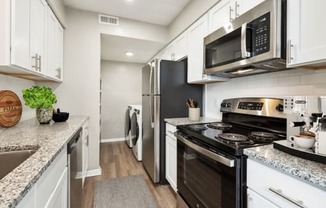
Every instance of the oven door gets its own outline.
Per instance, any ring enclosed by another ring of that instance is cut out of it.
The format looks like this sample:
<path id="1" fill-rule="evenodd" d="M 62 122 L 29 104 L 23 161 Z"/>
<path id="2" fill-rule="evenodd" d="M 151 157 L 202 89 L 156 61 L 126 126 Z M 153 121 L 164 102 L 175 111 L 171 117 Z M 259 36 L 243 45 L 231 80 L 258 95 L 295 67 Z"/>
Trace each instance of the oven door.
<path id="1" fill-rule="evenodd" d="M 226 154 L 211 152 L 207 146 L 198 143 L 196 144 L 180 135 L 177 135 L 177 181 L 178 193 L 188 206 L 194 208 L 200 208 L 204 207 L 215 208 L 242 208 L 245 203 L 245 176 L 241 169 L 242 159 L 230 156 L 226 156 Z"/>

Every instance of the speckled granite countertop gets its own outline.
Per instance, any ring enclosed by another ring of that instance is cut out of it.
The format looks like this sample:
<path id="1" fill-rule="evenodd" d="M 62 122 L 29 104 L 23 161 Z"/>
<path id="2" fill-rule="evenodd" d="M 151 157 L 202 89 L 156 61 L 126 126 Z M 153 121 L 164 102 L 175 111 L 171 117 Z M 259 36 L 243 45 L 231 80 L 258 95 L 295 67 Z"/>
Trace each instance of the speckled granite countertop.
<path id="1" fill-rule="evenodd" d="M 273 168 L 293 177 L 297 178 L 310 184 L 326 191 L 326 164 L 318 163 L 293 156 L 273 148 L 273 145 L 267 145 L 258 147 L 245 149 L 244 152 L 249 158 L 259 162 L 265 165 Z"/>
<path id="2" fill-rule="evenodd" d="M 190 118 L 186 117 L 184 118 L 172 118 L 164 119 L 165 121 L 166 122 L 170 124 L 175 126 L 182 125 L 192 124 L 201 123 L 215 122 L 219 122 L 220 121 L 219 119 L 215 119 L 211 118 L 201 117 L 199 121 L 192 121 L 188 119 Z"/>
<path id="3" fill-rule="evenodd" d="M 35 153 L 2 179 L 0 181 L 0 208 L 9 207 L 15 207 L 27 193 L 49 166 L 61 150 L 87 119 L 87 116 L 71 116 L 66 122 L 58 123 L 51 122 L 50 124 L 41 125 L 34 119 L 27 120 L 19 123 L 15 126 L 10 128 L 0 128 L 0 151 L 32 149 L 38 149 Z"/>

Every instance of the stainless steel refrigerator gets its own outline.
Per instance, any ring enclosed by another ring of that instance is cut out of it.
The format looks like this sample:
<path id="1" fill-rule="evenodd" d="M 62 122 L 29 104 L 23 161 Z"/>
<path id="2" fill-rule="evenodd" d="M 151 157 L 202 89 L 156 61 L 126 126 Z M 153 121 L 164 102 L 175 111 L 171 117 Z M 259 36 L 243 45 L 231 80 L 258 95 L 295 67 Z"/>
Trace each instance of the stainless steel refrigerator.
<path id="1" fill-rule="evenodd" d="M 154 60 L 142 68 L 142 96 L 143 146 L 143 156 L 142 163 L 154 183 L 158 183 L 159 182 L 163 184 L 167 183 L 165 176 L 165 126 L 164 119 L 169 118 L 188 117 L 188 109 L 186 105 L 187 98 L 191 98 L 197 100 L 202 110 L 202 99 L 203 87 L 200 85 L 191 85 L 187 84 L 187 59 L 180 61 Z"/>

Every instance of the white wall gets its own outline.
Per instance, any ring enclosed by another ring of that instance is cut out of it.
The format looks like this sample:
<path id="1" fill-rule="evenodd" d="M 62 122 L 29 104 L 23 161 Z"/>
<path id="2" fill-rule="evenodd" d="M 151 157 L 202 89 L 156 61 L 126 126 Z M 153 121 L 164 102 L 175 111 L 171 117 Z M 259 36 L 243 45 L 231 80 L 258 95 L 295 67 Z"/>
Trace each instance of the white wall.
<path id="1" fill-rule="evenodd" d="M 162 27 L 130 20 L 120 19 L 120 26 L 113 26 L 103 25 L 98 23 L 98 17 L 96 13 L 66 8 L 66 26 L 64 43 L 64 82 L 61 84 L 52 84 L 58 97 L 58 105 L 63 111 L 67 111 L 74 115 L 88 115 L 90 118 L 89 122 L 90 130 L 89 163 L 89 170 L 97 170 L 99 166 L 100 118 L 100 49 L 101 45 L 100 34 L 121 35 L 121 36 L 130 37 L 141 39 L 147 38 L 151 40 L 163 41 L 167 35 L 167 31 Z"/>
<path id="2" fill-rule="evenodd" d="M 0 74 L 0 90 L 10 90 L 16 93 L 17 95 L 20 99 L 22 104 L 23 109 L 22 113 L 22 117 L 20 121 L 23 121 L 35 117 L 35 109 L 32 109 L 24 105 L 24 102 L 22 96 L 22 89 L 28 88 L 36 84 L 34 83 L 36 82 L 23 79 L 13 77 L 5 75 Z M 0 129 L 2 128 L 1 126 Z"/>
<path id="3" fill-rule="evenodd" d="M 121 62 L 102 61 L 101 64 L 102 93 L 102 109 L 101 116 L 102 120 L 101 133 L 101 139 L 109 140 L 112 139 L 119 139 L 124 138 L 124 125 L 125 113 L 128 105 L 133 104 L 141 104 L 142 98 L 141 94 L 142 88 L 142 68 L 144 64 L 129 63 Z"/>
<path id="4" fill-rule="evenodd" d="M 220 104 L 224 98 L 243 97 L 280 97 L 296 95 L 326 95 L 326 69 L 322 70 L 313 70 L 295 69 L 286 71 L 252 76 L 232 79 L 230 81 L 221 83 L 208 84 L 207 87 L 206 116 L 214 118 L 221 118 L 221 114 L 219 111 Z"/>

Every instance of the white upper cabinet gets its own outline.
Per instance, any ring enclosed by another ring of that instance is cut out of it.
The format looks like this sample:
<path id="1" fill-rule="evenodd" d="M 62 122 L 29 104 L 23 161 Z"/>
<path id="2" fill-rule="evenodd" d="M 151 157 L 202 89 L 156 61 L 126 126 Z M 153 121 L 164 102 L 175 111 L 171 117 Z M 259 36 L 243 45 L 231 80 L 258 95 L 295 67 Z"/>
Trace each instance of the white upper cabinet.
<path id="1" fill-rule="evenodd" d="M 189 27 L 188 32 L 188 67 L 187 82 L 191 84 L 201 84 L 209 82 L 224 81 L 229 80 L 226 78 L 220 78 L 215 76 L 205 75 L 203 74 L 204 66 L 204 38 L 208 33 L 208 15 L 206 14 L 194 23 L 194 24 Z"/>
<path id="2" fill-rule="evenodd" d="M 62 79 L 48 74 L 47 66 L 48 66 L 48 50 L 54 50 L 53 54 L 49 54 L 52 58 L 56 59 L 57 67 L 62 69 L 63 32 L 62 28 L 53 35 L 60 36 L 60 37 L 54 40 L 47 37 L 48 34 L 52 35 L 54 34 L 48 33 L 48 13 L 50 9 L 45 0 L 2 0 L 0 3 L 0 73 L 4 73 L 10 75 L 27 79 L 49 81 L 60 81 Z M 51 41 L 48 45 L 47 41 Z M 49 48 L 55 46 L 54 48 Z"/>
<path id="3" fill-rule="evenodd" d="M 225 25 L 231 22 L 242 14 L 251 9 L 260 3 L 264 1 L 265 0 L 221 0 L 220 2 L 216 4 L 213 8 L 209 10 L 208 15 L 209 13 L 209 33 L 211 33 Z"/>
<path id="4" fill-rule="evenodd" d="M 288 0 L 287 3 L 287 66 L 292 67 L 306 65 L 314 65 L 321 64 L 325 65 L 326 59 L 326 27 L 323 26 L 323 22 L 326 17 L 325 9 L 326 5 L 326 1 L 322 0 L 315 0 L 312 4 L 310 1 L 298 0 Z"/>
<path id="5" fill-rule="evenodd" d="M 2 15 L 6 15 L 1 20 L 1 30 L 4 32 L 1 38 L 3 42 L 3 46 L 2 44 L 0 50 L 2 52 L 1 65 L 12 65 L 31 70 L 30 40 L 30 14 L 31 0 L 12 0 L 11 5 L 10 4 L 10 0 L 1 1 L 1 11 Z M 11 24 L 9 23 L 11 18 Z M 10 47 L 11 49 L 11 55 L 10 52 Z"/>
<path id="6" fill-rule="evenodd" d="M 162 52 L 160 52 L 161 56 L 160 58 L 164 59 L 165 60 L 169 60 L 176 61 L 181 59 L 187 56 L 188 53 L 187 32 L 184 32 L 181 34 L 168 45 L 166 46 Z"/>
<path id="7" fill-rule="evenodd" d="M 62 81 L 63 69 L 63 29 L 61 25 L 55 16 L 51 9 L 49 9 L 47 15 L 47 41 L 46 49 L 47 53 L 46 58 L 47 56 L 46 74 L 51 77 L 58 80 Z"/>
<path id="8" fill-rule="evenodd" d="M 230 23 L 233 14 L 232 7 L 232 0 L 221 0 L 220 2 L 213 7 L 208 11 L 209 25 L 209 33 L 211 33 L 225 25 L 229 23 Z"/>
<path id="9" fill-rule="evenodd" d="M 31 4 L 30 23 L 31 23 L 30 28 L 30 47 L 31 45 L 30 51 L 32 63 L 32 70 L 38 71 L 39 72 L 43 72 L 45 64 L 44 65 L 45 58 L 44 53 L 45 55 L 45 45 L 46 25 L 47 3 L 43 0 L 31 0 Z"/>

